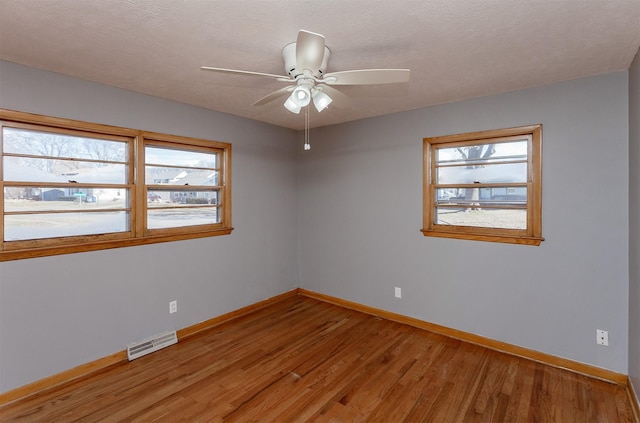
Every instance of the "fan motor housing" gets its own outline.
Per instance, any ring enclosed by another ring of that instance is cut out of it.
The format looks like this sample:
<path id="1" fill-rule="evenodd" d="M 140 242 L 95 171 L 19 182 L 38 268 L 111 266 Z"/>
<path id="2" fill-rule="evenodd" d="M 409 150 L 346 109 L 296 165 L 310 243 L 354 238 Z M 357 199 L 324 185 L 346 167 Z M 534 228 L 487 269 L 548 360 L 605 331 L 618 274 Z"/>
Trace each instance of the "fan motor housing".
<path id="1" fill-rule="evenodd" d="M 303 69 L 297 69 L 296 48 L 296 42 L 292 42 L 284 47 L 282 50 L 282 57 L 283 55 L 285 73 L 293 79 L 297 79 L 302 76 L 304 76 Z M 325 52 L 319 69 L 310 69 L 310 70 L 315 78 L 321 78 L 326 71 L 330 56 L 330 52 L 329 48 L 325 46 Z"/>

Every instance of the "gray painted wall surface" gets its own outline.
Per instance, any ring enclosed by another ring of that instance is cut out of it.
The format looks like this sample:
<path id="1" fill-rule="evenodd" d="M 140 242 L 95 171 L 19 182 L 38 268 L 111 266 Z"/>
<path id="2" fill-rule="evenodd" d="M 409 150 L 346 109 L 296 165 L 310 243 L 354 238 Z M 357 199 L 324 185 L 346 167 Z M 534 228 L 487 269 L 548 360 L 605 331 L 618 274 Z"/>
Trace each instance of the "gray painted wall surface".
<path id="1" fill-rule="evenodd" d="M 300 285 L 309 289 L 536 350 L 624 373 L 628 364 L 628 140 L 628 72 L 621 72 L 402 113 L 318 129 L 311 133 L 312 151 L 301 158 L 299 194 L 300 232 Z M 435 136 L 518 126 L 543 123 L 543 234 L 547 240 L 537 247 L 426 237 L 422 236 L 422 137 Z M 610 347 L 596 346 L 595 328 L 609 330 Z M 402 287 L 403 299 L 394 299 L 394 286 Z"/>
<path id="2" fill-rule="evenodd" d="M 4 391 L 124 349 L 128 343 L 169 328 L 182 328 L 299 286 L 518 345 L 625 373 L 633 364 L 628 343 L 629 283 L 628 217 L 629 213 L 628 72 L 622 72 L 340 125 L 311 131 L 313 150 L 298 157 L 300 134 L 272 126 L 0 61 L 0 107 L 114 125 L 230 142 L 233 146 L 233 231 L 231 236 L 0 263 L 0 392 Z M 543 234 L 547 239 L 539 248 L 423 237 L 421 229 L 422 137 L 532 124 L 543 123 Z M 610 330 L 610 348 L 595 346 L 595 328 Z M 167 302 L 177 298 L 179 313 L 169 317 Z M 403 300 L 393 299 L 393 286 L 403 287 Z"/>
<path id="3" fill-rule="evenodd" d="M 232 168 L 233 224 L 236 229 L 229 236 L 0 263 L 0 392 L 5 391 L 122 350 L 130 343 L 169 329 L 179 329 L 292 289 L 297 286 L 297 133 L 257 122 L 0 61 L 0 107 L 29 112 L 232 143 L 233 164 Z M 169 316 L 168 302 L 178 300 L 178 314 Z"/>
<path id="4" fill-rule="evenodd" d="M 637 395 L 640 395 L 640 219 L 637 218 L 640 214 L 640 51 L 639 51 L 629 71 L 629 132 L 630 146 L 629 150 L 630 182 L 629 196 L 630 206 L 629 256 L 630 260 L 629 296 L 629 367 L 628 372 L 633 382 Z"/>

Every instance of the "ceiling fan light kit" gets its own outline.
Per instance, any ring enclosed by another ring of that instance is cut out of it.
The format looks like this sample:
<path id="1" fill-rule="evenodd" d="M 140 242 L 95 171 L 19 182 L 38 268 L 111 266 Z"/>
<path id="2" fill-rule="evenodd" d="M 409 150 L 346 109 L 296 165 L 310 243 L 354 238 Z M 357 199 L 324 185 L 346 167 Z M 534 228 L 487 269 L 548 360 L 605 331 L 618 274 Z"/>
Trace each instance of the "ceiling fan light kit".
<path id="1" fill-rule="evenodd" d="M 362 85 L 400 83 L 408 82 L 410 75 L 410 69 L 374 69 L 354 70 L 325 73 L 331 53 L 325 42 L 325 37 L 316 33 L 300 30 L 298 34 L 297 41 L 286 45 L 282 50 L 282 54 L 286 76 L 256 72 L 202 66 L 201 69 L 218 72 L 255 76 L 269 77 L 280 82 L 295 83 L 269 94 L 253 103 L 254 106 L 264 105 L 288 94 L 283 106 L 291 112 L 297 114 L 305 107 L 305 139 L 304 150 L 310 150 L 308 133 L 309 129 L 308 118 L 308 105 L 312 101 L 317 111 L 321 112 L 337 99 L 346 104 L 348 99 L 344 94 L 329 85 Z"/>
<path id="2" fill-rule="evenodd" d="M 308 106 L 308 105 L 312 99 L 314 105 L 318 112 L 320 112 L 326 108 L 333 102 L 333 99 L 318 87 L 314 87 L 306 82 L 306 80 L 301 79 L 298 86 L 293 90 L 291 94 L 284 103 L 285 108 L 293 113 L 298 114 L 302 108 Z"/>

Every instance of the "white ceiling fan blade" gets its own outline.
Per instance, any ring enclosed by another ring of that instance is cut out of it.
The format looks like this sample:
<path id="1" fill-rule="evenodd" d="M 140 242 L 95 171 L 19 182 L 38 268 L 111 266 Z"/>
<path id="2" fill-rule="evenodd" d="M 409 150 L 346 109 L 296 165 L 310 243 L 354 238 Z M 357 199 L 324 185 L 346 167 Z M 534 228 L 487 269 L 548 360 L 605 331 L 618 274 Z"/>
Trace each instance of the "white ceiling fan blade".
<path id="1" fill-rule="evenodd" d="M 282 75 L 264 73 L 248 71 L 230 69 L 202 66 L 201 69 L 204 70 L 225 73 L 254 76 L 263 76 L 267 77 L 274 78 L 279 81 L 285 81 L 289 83 L 290 79 Z"/>
<path id="2" fill-rule="evenodd" d="M 252 106 L 258 106 L 266 104 L 279 98 L 292 91 L 296 87 L 292 85 L 293 86 L 288 86 L 271 93 L 263 97 L 252 104 Z"/>
<path id="3" fill-rule="evenodd" d="M 323 77 L 322 82 L 332 85 L 359 85 L 380 84 L 401 83 L 409 81 L 410 73 L 410 69 L 366 69 L 364 70 L 357 70 L 343 71 L 328 73 Z"/>
<path id="4" fill-rule="evenodd" d="M 344 94 L 336 89 L 324 84 L 321 84 L 316 87 L 321 90 L 332 98 L 332 105 L 337 106 L 335 107 L 342 108 L 347 107 L 350 103 L 349 98 Z"/>
<path id="5" fill-rule="evenodd" d="M 296 42 L 296 65 L 298 70 L 301 71 L 308 69 L 314 72 L 320 69 L 325 53 L 325 39 L 322 35 L 303 30 L 300 30 Z"/>

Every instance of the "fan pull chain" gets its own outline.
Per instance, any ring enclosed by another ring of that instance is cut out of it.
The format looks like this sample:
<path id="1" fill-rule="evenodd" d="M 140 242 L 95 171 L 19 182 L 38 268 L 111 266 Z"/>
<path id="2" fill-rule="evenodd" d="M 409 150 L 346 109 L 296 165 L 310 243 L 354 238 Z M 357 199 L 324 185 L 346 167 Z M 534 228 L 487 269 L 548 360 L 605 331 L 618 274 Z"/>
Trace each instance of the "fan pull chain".
<path id="1" fill-rule="evenodd" d="M 309 138 L 309 108 L 308 105 L 305 109 L 305 137 L 304 150 L 308 152 L 311 148 Z"/>

